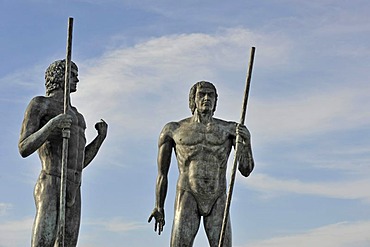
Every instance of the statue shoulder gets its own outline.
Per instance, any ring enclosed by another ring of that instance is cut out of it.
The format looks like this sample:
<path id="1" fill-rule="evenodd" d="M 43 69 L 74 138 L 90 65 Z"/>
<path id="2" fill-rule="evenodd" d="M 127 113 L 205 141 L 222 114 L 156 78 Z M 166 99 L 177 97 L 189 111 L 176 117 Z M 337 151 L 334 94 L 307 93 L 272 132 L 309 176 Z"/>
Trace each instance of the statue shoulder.
<path id="1" fill-rule="evenodd" d="M 27 107 L 26 112 L 30 113 L 31 112 L 33 113 L 38 112 L 42 112 L 42 110 L 46 108 L 49 104 L 49 100 L 47 97 L 43 96 L 37 96 L 33 98 L 32 98 Z"/>
<path id="2" fill-rule="evenodd" d="M 179 123 L 177 122 L 170 122 L 166 124 L 165 125 L 162 130 L 161 132 L 161 136 L 164 135 L 172 135 L 173 132 L 179 127 Z"/>
<path id="3" fill-rule="evenodd" d="M 185 125 L 190 122 L 191 118 L 186 118 L 176 122 L 175 121 L 167 123 L 163 128 L 161 133 L 172 133 L 174 132 L 182 126 Z"/>
<path id="4" fill-rule="evenodd" d="M 229 121 L 218 119 L 214 119 L 216 124 L 218 127 L 219 128 L 226 132 L 230 137 L 235 138 L 236 136 L 236 128 L 238 124 L 237 123 L 233 121 Z"/>
<path id="5" fill-rule="evenodd" d="M 237 125 L 237 123 L 233 121 L 228 121 L 216 118 L 214 118 L 215 123 L 220 126 L 227 128 L 230 128 L 232 131 L 234 128 L 234 131 Z"/>
<path id="6" fill-rule="evenodd" d="M 160 134 L 159 141 L 159 143 L 160 145 L 169 141 L 173 141 L 174 136 L 182 126 L 190 121 L 190 118 L 188 118 L 175 122 L 175 121 L 167 123 L 163 128 Z"/>
<path id="7" fill-rule="evenodd" d="M 39 129 L 41 124 L 42 125 L 45 123 L 41 123 L 42 120 L 46 114 L 47 110 L 48 101 L 47 97 L 41 96 L 37 96 L 33 98 L 32 98 L 28 105 L 24 114 L 24 117 L 22 125 L 21 136 L 21 140 L 25 139 L 28 136 Z"/>
<path id="8" fill-rule="evenodd" d="M 36 96 L 32 98 L 29 104 L 30 105 L 37 105 L 44 104 L 48 102 L 48 98 L 44 96 Z"/>

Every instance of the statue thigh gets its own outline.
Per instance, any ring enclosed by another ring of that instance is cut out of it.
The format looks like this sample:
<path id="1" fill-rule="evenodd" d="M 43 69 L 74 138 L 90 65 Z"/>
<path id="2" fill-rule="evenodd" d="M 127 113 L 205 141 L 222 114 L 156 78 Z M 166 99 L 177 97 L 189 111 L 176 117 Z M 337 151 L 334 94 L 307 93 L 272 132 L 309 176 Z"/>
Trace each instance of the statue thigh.
<path id="1" fill-rule="evenodd" d="M 36 206 L 36 215 L 33 227 L 32 244 L 33 247 L 42 246 L 53 246 L 56 239 L 58 223 L 59 193 L 60 188 L 59 183 L 56 178 L 45 173 L 41 172 L 35 187 L 34 193 L 34 197 Z"/>
<path id="2" fill-rule="evenodd" d="M 225 206 L 226 200 L 226 193 L 218 198 L 213 206 L 211 211 L 209 215 L 203 217 L 204 227 L 206 232 L 210 247 L 218 247 L 219 241 L 222 225 Z M 228 221 L 226 226 L 224 242 L 222 247 L 232 247 L 232 237 L 231 230 L 230 217 L 228 217 Z"/>
<path id="3" fill-rule="evenodd" d="M 65 231 L 65 238 L 64 247 L 73 247 L 77 246 L 80 225 L 81 207 L 81 195 L 80 188 L 79 188 L 76 193 L 75 203 L 70 207 L 66 207 L 65 226 L 66 224 Z M 55 245 L 55 247 L 58 247 L 58 245 Z"/>
<path id="4" fill-rule="evenodd" d="M 36 214 L 33 227 L 32 242 L 33 247 L 45 246 L 46 247 L 53 247 L 59 245 L 54 245 L 57 239 L 59 214 L 60 178 L 46 174 L 42 171 L 41 173 L 35 187 L 34 194 L 36 209 Z M 80 221 L 81 203 L 80 190 L 78 190 L 75 203 L 71 208 L 66 207 L 66 214 L 65 247 L 74 247 L 77 243 Z"/>
<path id="5" fill-rule="evenodd" d="M 176 194 L 175 207 L 174 218 L 172 227 L 171 242 L 170 247 L 190 247 L 192 246 L 200 225 L 200 216 L 198 210 L 197 203 L 195 199 L 192 194 L 182 189 L 178 189 Z"/>

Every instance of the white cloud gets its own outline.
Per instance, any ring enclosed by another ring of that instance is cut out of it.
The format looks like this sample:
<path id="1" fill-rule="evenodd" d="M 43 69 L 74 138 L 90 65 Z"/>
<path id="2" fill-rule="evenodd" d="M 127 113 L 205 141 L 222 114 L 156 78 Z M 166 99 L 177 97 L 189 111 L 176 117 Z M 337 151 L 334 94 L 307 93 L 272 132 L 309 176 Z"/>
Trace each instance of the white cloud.
<path id="1" fill-rule="evenodd" d="M 370 187 L 370 179 L 359 179 L 350 181 L 350 180 L 330 182 L 303 182 L 297 179 L 285 180 L 280 180 L 264 174 L 255 173 L 247 179 L 238 179 L 239 182 L 248 186 L 248 188 L 253 188 L 261 192 L 263 196 L 270 197 L 281 195 L 293 194 L 310 195 L 343 199 L 355 199 L 362 200 L 370 204 L 370 191 L 365 189 Z"/>
<path id="2" fill-rule="evenodd" d="M 0 247 L 11 247 L 28 246 L 31 241 L 30 239 L 31 237 L 31 230 L 33 222 L 33 218 L 26 218 L 21 220 L 1 222 L 0 225 Z"/>
<path id="3" fill-rule="evenodd" d="M 266 240 L 250 243 L 244 246 L 253 247 L 291 247 L 295 246 L 306 247 L 318 246 L 323 247 L 368 247 L 370 244 L 369 230 L 370 231 L 370 221 L 362 221 L 360 222 L 342 222 L 335 224 L 325 226 L 300 233 L 286 236 L 277 237 Z"/>
<path id="4" fill-rule="evenodd" d="M 344 172 L 348 177 L 352 176 L 356 176 L 359 178 L 365 178 L 370 172 L 370 145 L 361 143 L 359 144 L 347 143 L 335 144 L 339 141 L 333 138 L 335 141 L 322 141 L 313 147 L 297 150 L 293 153 L 288 153 L 290 159 L 294 159 L 296 163 L 301 163 L 306 164 L 315 169 L 332 170 L 332 172 Z"/>
<path id="5" fill-rule="evenodd" d="M 223 83 L 225 74 L 245 74 L 250 46 L 257 45 L 256 66 L 261 73 L 281 73 L 298 66 L 295 59 L 290 60 L 296 47 L 295 42 L 282 35 L 252 32 L 246 29 L 236 28 L 220 30 L 213 35 L 200 33 L 165 36 L 148 40 L 133 47 L 110 50 L 101 57 L 94 60 L 80 62 L 80 72 L 81 82 L 77 93 L 72 99 L 89 122 L 98 120 L 102 117 L 114 126 L 115 138 L 134 133 L 141 136 L 157 135 L 162 125 L 167 121 L 185 117 L 189 115 L 187 95 L 192 84 L 199 80 L 207 79 L 216 83 L 221 95 L 228 95 L 221 99 L 216 115 L 226 119 L 238 119 L 242 97 L 241 92 L 244 88 L 241 77 L 237 86 L 234 81 Z M 253 127 L 252 132 L 258 141 L 267 141 L 293 138 L 302 135 L 355 127 L 370 120 L 363 103 L 369 101 L 362 86 L 352 88 L 344 82 L 339 82 L 334 89 L 331 87 L 313 88 L 317 82 L 310 82 L 312 88 L 296 94 L 285 94 L 278 97 L 268 98 L 259 92 L 261 96 L 251 99 L 248 111 L 249 125 Z M 262 81 L 264 88 L 274 82 Z M 336 81 L 334 74 L 330 81 Z M 304 83 L 304 87 L 310 86 Z"/>
<path id="6" fill-rule="evenodd" d="M 12 74 L 10 74 L 0 77 L 0 84 L 1 86 L 0 91 L 3 95 L 1 101 L 10 106 L 14 103 L 21 103 L 23 104 L 28 101 L 36 94 L 45 93 L 44 80 L 44 71 L 48 65 L 42 67 L 39 64 L 23 70 L 21 69 Z"/>
<path id="7" fill-rule="evenodd" d="M 199 80 L 221 81 L 222 75 L 232 72 L 241 71 L 244 77 L 250 48 L 254 44 L 262 46 L 258 56 L 262 66 L 278 66 L 283 63 L 281 58 L 283 53 L 287 54 L 288 41 L 276 35 L 270 37 L 265 34 L 255 33 L 245 29 L 236 28 L 222 30 L 212 35 L 198 33 L 166 36 L 152 39 L 129 48 L 119 48 L 109 51 L 101 57 L 91 61 L 82 61 L 80 67 L 80 74 L 81 82 L 76 96 L 72 96 L 72 100 L 86 117 L 95 120 L 104 117 L 115 126 L 119 126 L 116 130 L 115 136 L 120 136 L 124 133 L 136 133 L 143 136 L 159 132 L 159 128 L 155 121 L 161 121 L 160 125 L 164 124 L 165 119 L 169 118 L 173 119 L 181 114 L 184 118 L 189 115 L 187 94 L 192 84 Z M 233 82 L 228 85 L 220 86 L 221 90 L 225 88 L 233 89 Z M 274 46 L 273 41 L 281 40 L 279 47 Z M 152 124 L 148 125 L 149 118 Z M 233 90 L 238 92 L 239 88 Z"/>
<path id="8" fill-rule="evenodd" d="M 26 218 L 22 220 L 16 220 L 10 221 L 0 222 L 0 247 L 11 247 L 28 246 L 31 240 L 32 228 L 33 222 L 33 218 Z M 94 220 L 84 220 L 81 225 L 81 229 L 88 229 L 91 227 L 97 227 L 99 230 L 99 232 L 103 231 L 115 233 L 115 234 L 129 231 L 133 231 L 141 228 L 148 227 L 148 225 L 141 223 L 131 222 L 127 222 L 119 218 L 112 218 L 114 219 Z M 84 241 L 89 238 L 89 234 L 88 233 L 80 237 Z M 94 230 L 91 231 L 94 232 Z"/>
<path id="9" fill-rule="evenodd" d="M 8 203 L 0 203 L 0 216 L 6 215 L 8 212 L 13 206 L 12 204 Z"/>
<path id="10" fill-rule="evenodd" d="M 354 89 L 349 89 L 345 87 L 340 87 L 339 89 L 325 92 L 308 92 L 304 94 L 297 95 L 282 99 L 274 99 L 270 100 L 265 98 L 254 101 L 249 113 L 251 125 L 258 140 L 262 139 L 271 141 L 285 139 L 293 139 L 302 136 L 309 136 L 316 134 L 357 127 L 370 122 L 370 117 L 366 112 L 364 101 L 367 102 L 366 95 L 362 88 Z M 359 103 L 359 99 L 365 100 Z"/>
<path id="11" fill-rule="evenodd" d="M 145 225 L 141 223 L 135 222 L 128 222 L 120 218 L 112 218 L 114 219 L 88 220 L 87 221 L 82 223 L 82 225 L 88 226 L 92 226 L 100 228 L 105 231 L 114 232 L 124 232 L 136 230 L 147 226 L 145 223 Z"/>

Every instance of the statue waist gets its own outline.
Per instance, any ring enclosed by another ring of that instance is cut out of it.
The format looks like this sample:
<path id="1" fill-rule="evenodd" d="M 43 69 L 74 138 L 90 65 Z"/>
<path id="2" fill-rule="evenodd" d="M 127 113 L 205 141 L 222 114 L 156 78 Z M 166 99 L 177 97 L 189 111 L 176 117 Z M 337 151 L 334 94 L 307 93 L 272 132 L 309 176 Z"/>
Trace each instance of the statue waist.
<path id="1" fill-rule="evenodd" d="M 70 169 L 67 169 L 67 181 L 72 183 L 76 185 L 80 185 L 81 184 L 81 180 L 82 172 Z M 53 171 L 49 171 L 43 170 L 42 169 L 41 174 L 44 174 L 59 178 L 60 180 L 61 176 L 61 173 L 59 172 Z"/>

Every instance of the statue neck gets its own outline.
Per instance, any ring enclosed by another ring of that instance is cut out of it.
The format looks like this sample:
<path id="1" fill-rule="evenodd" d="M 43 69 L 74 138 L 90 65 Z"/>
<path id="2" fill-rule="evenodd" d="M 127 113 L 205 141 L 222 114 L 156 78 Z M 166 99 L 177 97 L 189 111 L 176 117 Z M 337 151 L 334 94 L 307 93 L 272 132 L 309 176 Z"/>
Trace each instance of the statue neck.
<path id="1" fill-rule="evenodd" d="M 46 96 L 51 98 L 56 101 L 60 102 L 64 102 L 64 91 L 62 90 L 54 90 L 51 92 L 46 94 Z"/>
<path id="2" fill-rule="evenodd" d="M 206 124 L 209 123 L 213 121 L 213 112 L 200 112 L 196 109 L 194 112 L 193 119 L 194 123 L 195 122 Z"/>

